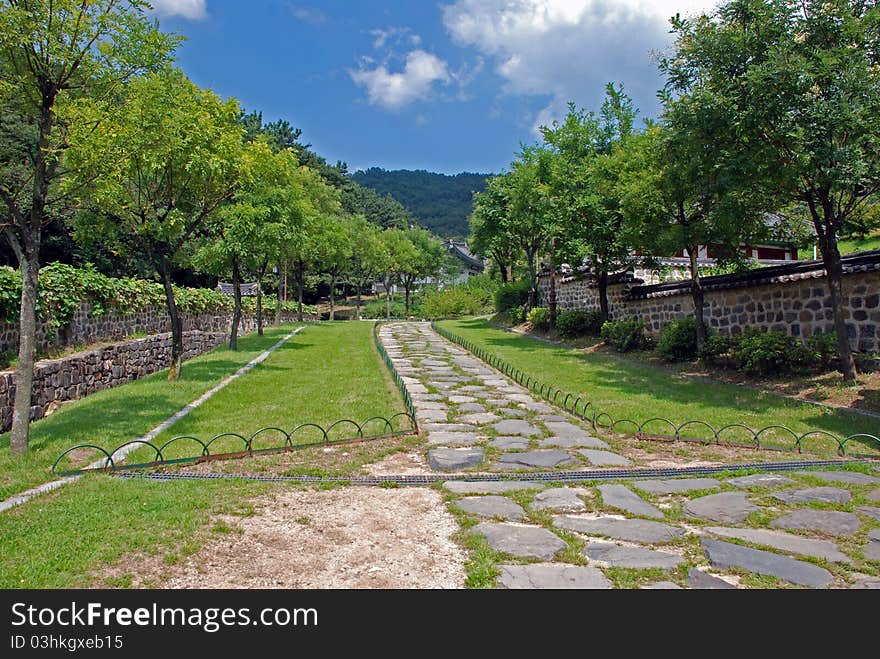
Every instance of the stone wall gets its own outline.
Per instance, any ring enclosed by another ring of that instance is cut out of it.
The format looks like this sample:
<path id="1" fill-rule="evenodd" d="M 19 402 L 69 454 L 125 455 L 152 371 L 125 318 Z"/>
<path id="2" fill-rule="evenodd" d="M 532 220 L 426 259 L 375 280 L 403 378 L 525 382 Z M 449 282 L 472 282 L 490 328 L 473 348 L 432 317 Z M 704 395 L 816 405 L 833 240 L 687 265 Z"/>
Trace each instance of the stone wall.
<path id="1" fill-rule="evenodd" d="M 171 332 L 160 332 L 145 338 L 124 341 L 92 349 L 59 359 L 41 361 L 36 364 L 30 415 L 32 420 L 42 418 L 57 409 L 62 403 L 84 397 L 104 389 L 117 387 L 168 367 L 171 350 Z M 106 316 L 91 318 L 78 325 L 79 342 L 105 341 L 116 333 L 127 335 L 162 326 L 158 310 L 118 317 Z M 184 360 L 198 356 L 228 341 L 231 318 L 227 315 L 188 315 L 185 320 Z M 0 372 L 0 433 L 11 428 L 15 390 L 15 375 L 13 371 Z M 239 334 L 246 334 L 257 330 L 257 316 L 250 314 L 242 317 Z M 294 322 L 295 316 L 283 315 L 283 322 Z M 275 319 L 264 316 L 265 325 L 269 327 Z"/>
<path id="2" fill-rule="evenodd" d="M 728 275 L 704 279 L 705 297 L 704 316 L 709 326 L 723 334 L 739 334 L 749 327 L 785 332 L 796 337 L 808 338 L 814 334 L 833 331 L 833 318 L 824 269 L 818 261 L 757 270 L 743 275 Z M 843 282 L 847 331 L 854 349 L 869 353 L 880 353 L 880 251 L 845 258 Z M 693 315 L 693 305 L 688 282 L 643 286 L 637 280 L 609 285 L 608 293 L 610 314 L 613 320 L 641 319 L 652 332 L 656 333 L 672 319 Z M 594 310 L 599 308 L 598 289 L 588 275 L 557 279 L 557 301 L 560 309 Z M 539 281 L 541 305 L 547 305 L 550 278 L 545 273 Z"/>
<path id="3" fill-rule="evenodd" d="M 126 314 L 112 313 L 96 316 L 91 316 L 92 306 L 86 302 L 80 305 L 68 326 L 59 329 L 56 335 L 49 330 L 46 323 L 37 323 L 37 349 L 42 352 L 54 347 L 73 346 L 120 340 L 136 334 L 150 335 L 170 332 L 170 319 L 164 307 L 149 307 L 142 312 Z M 231 312 L 206 314 L 182 314 L 184 331 L 224 332 L 230 328 Z M 0 352 L 17 352 L 19 340 L 19 327 L 16 323 L 0 323 Z M 256 329 L 256 315 L 246 313 L 243 318 L 244 333 Z M 264 314 L 267 324 L 274 322 L 274 314 Z M 287 321 L 293 318 L 286 316 Z"/>

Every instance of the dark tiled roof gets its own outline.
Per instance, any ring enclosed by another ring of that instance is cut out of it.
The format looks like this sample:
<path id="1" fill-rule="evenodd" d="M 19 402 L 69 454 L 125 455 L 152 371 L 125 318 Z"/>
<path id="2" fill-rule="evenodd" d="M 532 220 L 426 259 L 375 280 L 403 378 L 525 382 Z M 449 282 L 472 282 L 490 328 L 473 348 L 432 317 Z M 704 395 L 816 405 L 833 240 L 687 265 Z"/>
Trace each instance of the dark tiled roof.
<path id="1" fill-rule="evenodd" d="M 483 270 L 484 266 L 483 262 L 469 250 L 468 244 L 464 242 L 448 241 L 446 244 L 448 251 L 470 266 L 478 269 Z"/>
<path id="2" fill-rule="evenodd" d="M 800 261 L 785 265 L 761 268 L 744 273 L 706 277 L 701 280 L 705 291 L 752 287 L 763 285 L 824 278 L 826 274 L 823 261 Z M 664 297 L 690 293 L 690 280 L 653 285 L 635 286 L 628 292 L 628 299 L 640 299 Z M 880 271 L 880 250 L 842 257 L 842 264 L 844 275 L 856 274 L 861 272 Z"/>
<path id="3" fill-rule="evenodd" d="M 241 283 L 241 293 L 243 297 L 256 297 L 258 290 L 258 283 Z M 217 288 L 217 290 L 221 293 L 230 297 L 234 295 L 233 284 L 229 283 L 219 282 Z"/>

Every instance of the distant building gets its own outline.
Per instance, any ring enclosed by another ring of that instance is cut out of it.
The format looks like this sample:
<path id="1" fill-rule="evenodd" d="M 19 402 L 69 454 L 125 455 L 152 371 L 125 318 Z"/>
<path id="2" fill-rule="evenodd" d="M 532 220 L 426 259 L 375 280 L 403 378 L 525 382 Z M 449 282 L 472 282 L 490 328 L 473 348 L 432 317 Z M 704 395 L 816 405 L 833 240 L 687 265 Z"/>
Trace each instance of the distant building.
<path id="1" fill-rule="evenodd" d="M 256 297 L 258 293 L 259 287 L 259 283 L 243 283 L 240 285 L 241 289 L 241 293 L 242 297 Z M 217 286 L 217 291 L 223 294 L 231 297 L 234 296 L 234 285 L 231 283 L 219 282 Z"/>

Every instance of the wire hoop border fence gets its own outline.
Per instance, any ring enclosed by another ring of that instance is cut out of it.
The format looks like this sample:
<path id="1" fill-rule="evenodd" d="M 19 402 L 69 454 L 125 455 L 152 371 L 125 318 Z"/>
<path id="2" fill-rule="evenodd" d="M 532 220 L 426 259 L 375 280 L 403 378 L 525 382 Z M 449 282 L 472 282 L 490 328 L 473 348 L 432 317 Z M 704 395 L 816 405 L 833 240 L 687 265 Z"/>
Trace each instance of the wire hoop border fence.
<path id="1" fill-rule="evenodd" d="M 813 438 L 825 438 L 837 442 L 837 455 L 873 459 L 880 459 L 880 454 L 847 453 L 849 444 L 855 442 L 873 442 L 880 452 L 880 437 L 862 432 L 843 438 L 825 430 L 811 430 L 800 435 L 790 428 L 780 424 L 774 424 L 755 430 L 743 423 L 728 424 L 718 429 L 704 420 L 692 419 L 678 425 L 665 417 L 654 417 L 642 422 L 626 418 L 615 419 L 611 414 L 598 410 L 594 404 L 582 396 L 545 384 L 476 344 L 432 322 L 432 329 L 448 340 L 464 349 L 545 400 L 589 424 L 596 431 L 602 430 L 627 434 L 625 428 L 638 439 L 671 442 L 677 441 L 730 447 L 815 454 L 823 453 L 804 448 L 804 441 Z M 762 443 L 762 436 L 768 436 L 771 431 L 780 431 L 783 435 L 792 437 L 792 446 L 779 446 Z M 712 436 L 710 440 L 682 435 L 682 430 L 694 426 L 708 429 Z M 736 430 L 751 434 L 751 442 L 725 440 L 723 436 L 730 436 Z M 649 425 L 655 427 L 660 426 L 671 430 L 672 434 L 647 431 Z"/>
<path id="2" fill-rule="evenodd" d="M 337 420 L 326 427 L 310 422 L 300 424 L 288 432 L 281 428 L 272 426 L 261 428 L 247 437 L 239 433 L 226 432 L 216 435 L 206 442 L 192 435 L 177 436 L 158 446 L 150 441 L 138 439 L 125 442 L 111 451 L 94 443 L 81 443 L 66 450 L 57 457 L 51 468 L 51 473 L 60 476 L 73 476 L 91 472 L 111 472 L 142 469 L 172 465 L 191 464 L 209 461 L 224 460 L 300 450 L 305 448 L 413 435 L 418 435 L 419 429 L 415 408 L 409 392 L 380 339 L 378 333 L 380 322 L 373 325 L 373 340 L 404 401 L 407 411 L 396 413 L 390 416 L 374 416 L 360 423 L 348 418 Z M 63 471 L 56 471 L 59 464 L 67 455 L 78 450 L 91 450 L 103 455 L 102 466 Z M 113 459 L 123 450 L 135 446 L 151 448 L 154 453 L 152 461 L 133 464 L 118 464 L 125 457 Z M 198 455 L 167 459 L 164 453 L 168 447 L 180 442 L 194 443 L 202 449 Z M 242 451 L 211 454 L 211 446 L 224 438 L 242 441 Z M 284 437 L 283 445 L 264 448 L 254 448 L 254 440 L 270 432 Z M 294 436 L 304 430 L 317 430 L 320 434 L 320 441 L 297 444 L 293 442 Z M 330 434 L 337 426 L 351 426 L 356 434 L 332 440 Z M 381 431 L 375 434 L 365 434 L 365 430 L 379 423 L 383 423 Z M 395 428 L 404 417 L 407 422 L 407 428 Z"/>

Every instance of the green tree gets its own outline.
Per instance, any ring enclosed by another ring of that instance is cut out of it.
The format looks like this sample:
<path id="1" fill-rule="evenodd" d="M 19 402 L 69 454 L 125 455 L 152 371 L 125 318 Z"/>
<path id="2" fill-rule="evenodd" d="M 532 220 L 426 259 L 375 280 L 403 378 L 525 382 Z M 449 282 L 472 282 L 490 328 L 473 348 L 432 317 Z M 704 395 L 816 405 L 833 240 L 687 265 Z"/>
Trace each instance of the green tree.
<path id="1" fill-rule="evenodd" d="M 382 232 L 381 237 L 383 248 L 381 254 L 382 260 L 380 272 L 386 295 L 386 319 L 390 319 L 394 287 L 400 282 L 404 272 L 411 268 L 417 257 L 417 249 L 404 230 L 396 228 L 389 228 Z"/>
<path id="2" fill-rule="evenodd" d="M 355 215 L 348 218 L 350 235 L 354 237 L 351 244 L 351 254 L 347 271 L 347 280 L 355 287 L 356 295 L 356 319 L 361 320 L 362 294 L 363 289 L 374 281 L 377 276 L 382 272 L 386 255 L 380 228 L 361 215 Z"/>
<path id="3" fill-rule="evenodd" d="M 606 96 L 599 114 L 577 109 L 572 103 L 564 120 L 542 128 L 545 143 L 553 156 L 550 160 L 550 194 L 553 200 L 553 221 L 550 228 L 552 246 L 579 260 L 588 258 L 597 281 L 602 319 L 610 316 L 607 289 L 610 275 L 629 265 L 631 249 L 624 226 L 626 219 L 620 211 L 619 201 L 614 193 L 614 185 L 608 183 L 616 176 L 615 161 L 606 158 L 634 132 L 634 123 L 638 113 L 629 97 L 612 84 L 606 87 Z"/>
<path id="4" fill-rule="evenodd" d="M 499 184 L 493 185 L 489 184 L 485 192 L 474 193 L 473 211 L 469 217 L 470 231 L 470 246 L 473 252 L 485 258 L 491 258 L 495 263 L 499 271 L 502 284 L 511 283 L 514 277 L 514 269 L 519 256 L 518 244 L 507 223 L 510 201 L 503 185 Z"/>
<path id="5" fill-rule="evenodd" d="M 409 260 L 401 265 L 399 273 L 399 279 L 404 288 L 405 294 L 405 312 L 408 317 L 411 305 L 411 295 L 417 280 L 438 277 L 441 273 L 446 263 L 447 252 L 442 242 L 430 232 L 421 228 L 413 228 L 405 232 L 406 236 L 415 248 Z"/>
<path id="6" fill-rule="evenodd" d="M 0 0 L 0 103 L 4 125 L 12 117 L 26 125 L 24 152 L 13 166 L 7 150 L 0 154 L 0 199 L 5 206 L 3 231 L 17 258 L 22 275 L 19 358 L 16 373 L 16 390 L 10 446 L 12 453 L 26 453 L 32 391 L 36 328 L 35 313 L 40 262 L 39 257 L 43 229 L 54 216 L 50 211 L 51 190 L 64 174 L 61 164 L 69 130 L 76 128 L 76 115 L 66 115 L 64 109 L 81 98 L 101 98 L 112 94 L 131 77 L 164 64 L 177 44 L 176 38 L 160 33 L 144 14 L 145 2 L 109 0 L 82 2 L 74 0 Z M 102 119 L 92 116 L 90 122 Z"/>
<path id="7" fill-rule="evenodd" d="M 723 175 L 750 187 L 760 186 L 773 195 L 776 207 L 795 200 L 807 206 L 816 232 L 825 267 L 844 381 L 855 382 L 856 373 L 845 315 L 838 238 L 880 188 L 880 55 L 880 6 L 863 0 L 732 0 L 721 5 L 714 13 L 689 20 L 673 19 L 673 30 L 677 36 L 674 52 L 661 62 L 670 93 L 683 105 L 693 107 L 689 128 L 707 150 L 724 151 Z"/>
<path id="8" fill-rule="evenodd" d="M 173 293 L 172 272 L 183 252 L 205 227 L 209 217 L 233 197 L 239 187 L 242 158 L 242 129 L 236 120 L 240 110 L 234 100 L 225 101 L 213 93 L 195 86 L 179 69 L 168 69 L 159 74 L 151 74 L 128 83 L 123 103 L 98 124 L 77 123 L 78 129 L 69 131 L 73 148 L 68 154 L 71 189 L 81 189 L 85 201 L 100 212 L 79 214 L 75 233 L 80 240 L 97 240 L 143 256 L 154 268 L 163 283 L 172 332 L 172 347 L 169 381 L 179 378 L 183 355 L 183 326 Z M 86 115 L 101 111 L 99 102 L 80 109 Z"/>
<path id="9" fill-rule="evenodd" d="M 359 238 L 351 234 L 352 224 L 347 217 L 338 215 L 329 217 L 319 226 L 316 240 L 318 261 L 329 286 L 329 320 L 335 320 L 335 295 L 337 286 L 350 266 L 352 255 L 352 243 Z"/>

